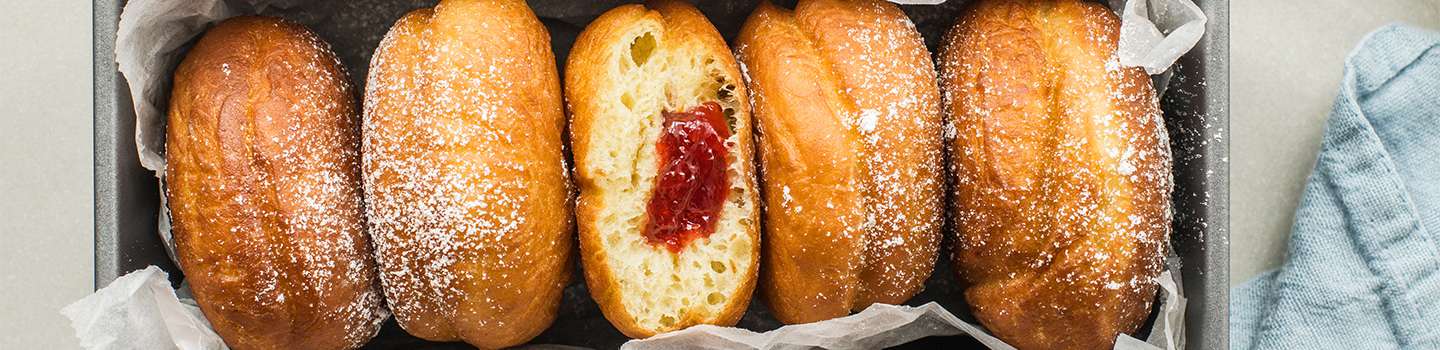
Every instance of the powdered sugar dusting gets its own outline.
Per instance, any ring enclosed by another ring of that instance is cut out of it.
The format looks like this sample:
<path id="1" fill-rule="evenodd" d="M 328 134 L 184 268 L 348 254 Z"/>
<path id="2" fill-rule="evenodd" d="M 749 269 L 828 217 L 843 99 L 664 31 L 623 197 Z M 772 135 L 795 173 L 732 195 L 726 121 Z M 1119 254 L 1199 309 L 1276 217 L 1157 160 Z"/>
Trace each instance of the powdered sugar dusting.
<path id="1" fill-rule="evenodd" d="M 821 50 L 833 58 L 850 56 L 846 60 L 832 62 L 849 98 L 853 99 L 859 111 L 852 119 L 865 147 L 861 152 L 868 179 L 857 184 L 864 194 L 866 245 L 862 278 L 868 285 L 861 286 L 864 297 L 856 307 L 873 302 L 899 303 L 919 291 L 935 259 L 942 217 L 942 121 L 939 105 L 939 94 L 934 81 L 936 74 L 923 41 L 911 20 L 890 4 L 876 2 L 853 7 L 858 16 L 847 17 L 854 22 L 840 23 L 849 40 L 819 39 Z M 818 28 L 826 19 L 818 14 L 800 18 Z"/>
<path id="2" fill-rule="evenodd" d="M 857 125 L 858 129 L 863 133 L 869 133 L 874 131 L 880 115 L 878 111 L 871 109 L 861 110 Z"/>

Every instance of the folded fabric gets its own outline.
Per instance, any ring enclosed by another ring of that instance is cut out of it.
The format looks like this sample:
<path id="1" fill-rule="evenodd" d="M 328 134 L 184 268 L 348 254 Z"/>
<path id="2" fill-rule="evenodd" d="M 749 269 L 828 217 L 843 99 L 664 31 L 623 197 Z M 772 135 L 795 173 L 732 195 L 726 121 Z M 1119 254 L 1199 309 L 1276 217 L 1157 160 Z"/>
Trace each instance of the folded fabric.
<path id="1" fill-rule="evenodd" d="M 1348 57 L 1339 94 L 1328 121 L 1318 161 L 1303 193 L 1291 234 L 1287 260 L 1278 270 L 1267 273 L 1231 291 L 1231 349 L 1440 349 L 1440 245 L 1440 33 L 1402 25 L 1388 25 L 1370 34 Z"/>

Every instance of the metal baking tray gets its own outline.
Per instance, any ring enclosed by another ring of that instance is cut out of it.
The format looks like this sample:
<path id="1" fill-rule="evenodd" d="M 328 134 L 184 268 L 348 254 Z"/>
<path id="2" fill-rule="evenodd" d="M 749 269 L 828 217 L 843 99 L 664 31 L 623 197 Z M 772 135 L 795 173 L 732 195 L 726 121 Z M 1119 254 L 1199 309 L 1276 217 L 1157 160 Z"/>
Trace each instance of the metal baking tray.
<path id="1" fill-rule="evenodd" d="M 1178 62 L 1161 103 L 1170 137 L 1176 187 L 1173 196 L 1175 211 L 1172 245 L 1181 260 L 1182 286 L 1188 299 L 1186 321 L 1187 349 L 1228 349 L 1228 175 L 1229 107 L 1228 0 L 1194 0 L 1210 18 L 1202 41 Z M 155 175 L 139 165 L 134 137 L 135 119 L 128 88 L 115 63 L 113 47 L 122 0 L 94 0 L 94 75 L 95 287 L 102 287 L 126 273 L 154 264 L 171 273 L 173 284 L 184 278 L 168 258 L 156 231 L 159 196 Z M 431 5 L 433 0 L 366 0 L 354 2 L 329 2 L 304 9 L 278 10 L 275 14 L 307 24 L 330 42 L 358 85 L 362 86 L 371 52 L 394 20 L 411 9 Z M 604 320 L 583 286 L 583 278 L 575 278 L 566 293 L 555 324 L 532 342 L 614 348 L 626 339 Z M 966 0 L 952 0 L 940 6 L 910 5 L 902 7 L 913 18 L 934 53 L 940 34 L 950 27 Z M 947 258 L 942 258 L 925 291 L 909 303 L 915 305 L 934 300 L 960 315 L 966 311 Z M 611 6 L 621 1 L 569 2 L 530 0 L 550 31 L 558 62 L 562 62 L 581 25 L 550 19 L 540 7 Z M 700 7 L 730 40 L 756 1 L 702 1 Z M 391 319 L 367 348 L 469 348 L 461 343 L 430 343 L 408 336 Z M 756 330 L 769 330 L 780 326 L 757 299 L 739 325 Z M 924 338 L 903 347 L 979 348 L 979 343 L 962 336 Z M 364 11 L 363 16 L 327 16 L 324 11 Z M 346 18 L 367 20 L 361 30 Z"/>

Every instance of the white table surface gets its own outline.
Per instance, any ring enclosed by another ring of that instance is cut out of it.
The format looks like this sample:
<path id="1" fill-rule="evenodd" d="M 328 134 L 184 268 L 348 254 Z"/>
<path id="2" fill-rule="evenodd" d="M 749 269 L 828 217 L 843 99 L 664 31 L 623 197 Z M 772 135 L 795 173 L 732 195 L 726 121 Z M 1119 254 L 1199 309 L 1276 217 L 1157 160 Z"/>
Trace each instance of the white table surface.
<path id="1" fill-rule="evenodd" d="M 79 347 L 67 322 L 56 310 L 92 291 L 93 233 L 91 14 L 90 2 L 0 0 L 0 74 L 0 331 L 0 349 L 42 348 L 59 349 Z M 1325 118 L 1333 100 L 1345 54 L 1368 30 L 1398 19 L 1440 29 L 1440 0 L 1351 1 L 1347 0 L 1232 0 L 1231 9 L 1231 133 L 1231 283 L 1238 283 L 1280 263 L 1298 195 L 1313 164 Z"/>
<path id="2" fill-rule="evenodd" d="M 90 293 L 93 285 L 93 229 L 92 64 L 91 3 L 80 0 L 44 1 L 0 0 L 0 47 L 0 335 L 0 349 L 66 349 L 79 347 L 67 320 L 59 315 L 57 309 Z"/>

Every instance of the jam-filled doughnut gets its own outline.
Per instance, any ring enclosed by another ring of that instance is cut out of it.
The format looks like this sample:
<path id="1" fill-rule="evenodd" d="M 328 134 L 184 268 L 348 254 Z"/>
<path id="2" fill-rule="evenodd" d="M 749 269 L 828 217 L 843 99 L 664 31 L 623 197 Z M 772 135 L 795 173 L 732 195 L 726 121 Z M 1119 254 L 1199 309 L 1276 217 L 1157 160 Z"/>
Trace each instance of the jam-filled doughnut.
<path id="1" fill-rule="evenodd" d="M 755 284 L 759 252 L 757 193 L 753 165 L 749 110 L 738 65 L 718 32 L 695 7 L 679 1 L 657 1 L 618 7 L 600 16 L 580 34 L 568 60 L 565 77 L 579 195 L 577 210 L 583 266 L 589 290 L 607 318 L 626 335 L 639 338 L 698 324 L 733 325 L 743 314 Z"/>

